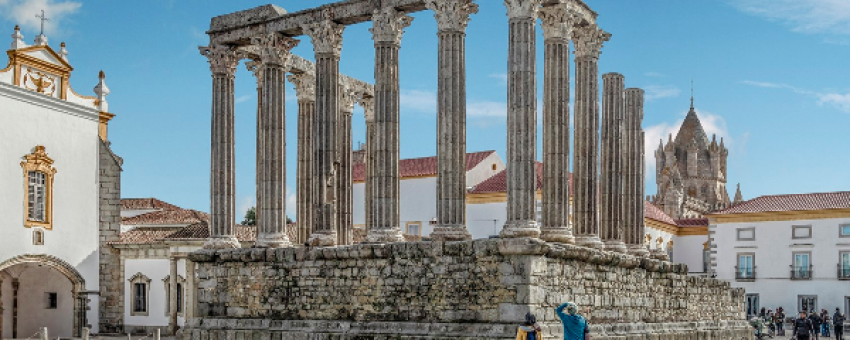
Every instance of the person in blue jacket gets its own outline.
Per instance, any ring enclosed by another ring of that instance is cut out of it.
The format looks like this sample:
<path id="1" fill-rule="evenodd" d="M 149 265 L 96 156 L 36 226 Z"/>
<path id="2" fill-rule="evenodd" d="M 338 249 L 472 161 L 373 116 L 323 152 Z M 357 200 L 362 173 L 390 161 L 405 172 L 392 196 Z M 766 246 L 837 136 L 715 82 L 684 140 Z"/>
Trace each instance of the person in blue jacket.
<path id="1" fill-rule="evenodd" d="M 564 329 L 564 340 L 589 340 L 589 326 L 585 318 L 578 314 L 578 306 L 574 303 L 568 302 L 562 304 L 556 308 L 556 312 L 562 322 Z M 566 308 L 566 314 L 564 311 Z"/>

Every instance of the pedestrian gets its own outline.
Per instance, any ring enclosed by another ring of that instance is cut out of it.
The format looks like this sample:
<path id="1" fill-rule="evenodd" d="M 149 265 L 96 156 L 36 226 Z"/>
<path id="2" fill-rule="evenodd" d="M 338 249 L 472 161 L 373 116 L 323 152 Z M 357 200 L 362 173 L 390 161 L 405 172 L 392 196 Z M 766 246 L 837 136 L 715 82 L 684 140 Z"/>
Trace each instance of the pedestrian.
<path id="1" fill-rule="evenodd" d="M 831 321 L 830 315 L 826 309 L 822 309 L 821 314 L 822 323 L 821 328 L 821 335 L 825 337 L 830 337 Z"/>
<path id="2" fill-rule="evenodd" d="M 836 308 L 835 312 L 832 318 L 833 325 L 836 338 L 836 340 L 843 340 L 844 327 L 844 323 L 846 319 L 844 315 L 841 313 L 839 308 Z"/>
<path id="3" fill-rule="evenodd" d="M 574 303 L 568 302 L 562 304 L 556 308 L 556 312 L 562 323 L 564 328 L 564 340 L 582 340 L 589 339 L 590 333 L 588 324 L 585 318 L 578 314 L 578 306 Z M 564 311 L 566 308 L 566 314 Z"/>
<path id="4" fill-rule="evenodd" d="M 813 339 L 817 340 L 818 338 L 819 340 L 820 329 L 822 321 L 819 315 L 816 311 L 812 309 L 809 314 L 809 319 L 811 320 L 812 326 L 811 334 L 813 335 Z"/>
<path id="5" fill-rule="evenodd" d="M 542 338 L 541 329 L 538 324 L 537 326 L 536 317 L 530 312 L 525 315 L 525 321 L 518 327 L 517 333 L 516 340 L 541 340 Z"/>
<path id="6" fill-rule="evenodd" d="M 780 306 L 777 310 L 776 314 L 774 316 L 774 321 L 776 325 L 776 329 L 777 335 L 782 336 L 786 335 L 785 334 L 784 327 L 785 319 L 786 315 L 785 317 L 784 309 Z"/>
<path id="7" fill-rule="evenodd" d="M 760 309 L 759 316 L 760 318 L 764 319 L 766 315 L 766 309 L 767 308 L 763 307 Z"/>
<path id="8" fill-rule="evenodd" d="M 813 329 L 813 325 L 811 321 L 807 316 L 806 311 L 801 311 L 798 318 L 795 319 L 793 323 L 793 331 L 792 336 L 796 337 L 796 340 L 811 340 L 811 333 Z"/>

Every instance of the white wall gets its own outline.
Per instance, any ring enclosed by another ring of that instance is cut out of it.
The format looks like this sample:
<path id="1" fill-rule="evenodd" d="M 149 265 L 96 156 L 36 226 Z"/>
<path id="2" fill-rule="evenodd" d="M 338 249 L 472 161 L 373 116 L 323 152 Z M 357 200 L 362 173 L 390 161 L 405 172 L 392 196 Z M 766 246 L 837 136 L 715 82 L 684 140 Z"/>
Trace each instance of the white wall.
<path id="1" fill-rule="evenodd" d="M 14 272 L 19 274 L 18 309 L 18 338 L 27 338 L 39 331 L 40 327 L 48 327 L 50 337 L 71 337 L 73 333 L 73 285 L 64 275 L 54 269 L 30 264 L 21 264 L 13 267 Z M 3 338 L 11 338 L 13 333 L 13 295 L 12 280 L 10 276 L 4 276 L 2 292 L 3 316 Z M 46 296 L 47 292 L 57 293 L 57 309 L 46 309 Z"/>
<path id="2" fill-rule="evenodd" d="M 499 235 L 507 219 L 506 202 L 494 202 L 496 203 L 473 204 L 467 204 L 467 228 L 473 239 L 487 238 L 492 235 Z"/>
<path id="3" fill-rule="evenodd" d="M 433 230 L 433 226 L 429 222 L 436 217 L 436 177 L 423 177 L 425 178 L 406 179 L 400 181 L 400 204 L 399 208 L 400 216 L 400 227 L 403 233 L 406 227 L 406 222 L 417 222 L 421 223 L 422 231 L 422 236 L 428 236 Z M 353 186 L 353 225 L 365 224 L 364 183 L 355 183 Z"/>
<path id="4" fill-rule="evenodd" d="M 708 241 L 708 235 L 691 235 L 689 236 L 674 236 L 674 262 L 679 263 L 683 263 L 687 265 L 690 273 L 700 273 L 704 272 L 703 265 L 703 259 L 704 243 Z"/>
<path id="5" fill-rule="evenodd" d="M 500 157 L 494 152 L 482 161 L 476 166 L 468 171 L 466 175 L 466 183 L 467 187 L 474 186 L 489 178 L 505 169 L 505 166 Z"/>
<path id="6" fill-rule="evenodd" d="M 167 326 L 169 323 L 169 318 L 166 313 L 167 307 L 167 299 L 164 280 L 170 273 L 170 260 L 166 259 L 126 259 L 124 268 L 125 282 L 125 298 L 124 303 L 125 313 L 125 317 L 124 321 L 125 327 L 142 326 Z M 132 316 L 132 307 L 133 293 L 130 279 L 139 272 L 143 274 L 152 281 L 149 289 L 148 316 Z M 185 267 L 185 260 L 178 260 L 177 266 L 179 276 L 187 279 Z M 183 325 L 185 320 L 182 316 L 178 316 L 178 325 Z M 186 288 L 184 285 L 184 308 L 186 300 Z"/>
<path id="7" fill-rule="evenodd" d="M 850 238 L 839 238 L 839 225 L 850 223 L 850 217 L 812 220 L 780 221 L 717 224 L 709 227 L 715 232 L 713 245 L 716 244 L 715 267 L 717 277 L 731 282 L 732 286 L 745 288 L 748 293 L 758 293 L 761 306 L 775 309 L 779 306 L 792 313 L 797 312 L 797 295 L 816 295 L 818 299 L 818 309 L 825 308 L 832 313 L 836 307 L 845 308 L 845 298 L 850 296 L 850 281 L 840 281 L 836 278 L 840 251 L 850 251 Z M 789 280 L 794 251 L 810 251 L 813 268 L 813 280 Z M 737 263 L 737 253 L 755 252 L 755 272 L 756 278 L 754 282 L 738 282 L 735 278 L 735 267 Z M 792 239 L 792 225 L 812 225 L 812 239 Z M 755 241 L 737 241 L 737 229 L 755 227 Z"/>

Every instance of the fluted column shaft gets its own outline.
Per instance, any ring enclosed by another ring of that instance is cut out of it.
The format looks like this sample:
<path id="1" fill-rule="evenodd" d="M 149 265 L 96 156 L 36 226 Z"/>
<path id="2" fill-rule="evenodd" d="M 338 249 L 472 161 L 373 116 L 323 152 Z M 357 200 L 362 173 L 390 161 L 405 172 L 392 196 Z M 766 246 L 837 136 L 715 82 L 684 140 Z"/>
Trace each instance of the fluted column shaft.
<path id="1" fill-rule="evenodd" d="M 536 48 L 536 27 L 537 11 L 540 1 L 524 0 L 505 0 L 509 18 L 508 74 L 507 161 L 507 221 L 501 233 L 501 237 L 538 237 L 541 233 L 536 221 L 536 62 L 535 54 Z"/>
<path id="2" fill-rule="evenodd" d="M 641 126 L 643 117 L 644 91 L 636 88 L 625 89 L 626 110 L 624 120 L 625 137 L 629 140 L 624 145 L 624 159 L 627 163 L 627 174 L 624 178 L 624 183 L 625 194 L 623 203 L 625 216 L 624 225 L 627 246 L 631 254 L 639 256 L 645 256 L 649 253 L 645 246 L 644 203 L 645 162 L 644 155 L 644 133 Z"/>
<path id="3" fill-rule="evenodd" d="M 234 236 L 235 211 L 234 110 L 234 84 L 235 68 L 238 63 L 238 59 L 234 50 L 223 46 L 200 47 L 202 54 L 208 58 L 211 66 L 213 82 L 212 101 L 211 146 L 211 200 L 210 237 L 204 246 L 206 248 L 239 248 L 239 242 Z"/>
<path id="4" fill-rule="evenodd" d="M 437 225 L 431 235 L 432 239 L 440 241 L 455 241 L 472 239 L 466 227 L 466 103 L 465 30 L 471 13 L 477 13 L 477 5 L 468 0 L 426 0 L 426 6 L 433 11 L 438 24 L 439 49 L 438 54 L 438 84 L 437 159 L 437 195 L 436 210 Z"/>
<path id="5" fill-rule="evenodd" d="M 313 232 L 308 242 L 313 246 L 335 246 L 337 241 L 336 228 L 336 214 L 337 210 L 336 183 L 338 179 L 338 163 L 337 136 L 339 108 L 339 60 L 342 42 L 342 33 L 344 26 L 337 24 L 328 19 L 321 22 L 304 26 L 305 32 L 312 38 L 316 59 L 315 68 L 316 84 L 316 112 L 314 129 L 313 160 L 314 188 L 315 200 Z"/>
<path id="6" fill-rule="evenodd" d="M 367 241 L 376 243 L 397 242 L 404 241 L 400 228 L 399 213 L 399 98 L 399 58 L 400 40 L 404 28 L 410 25 L 412 18 L 389 7 L 375 12 L 371 30 L 375 44 L 375 87 L 374 110 L 375 148 L 373 153 L 375 169 L 371 174 L 373 181 L 371 194 L 373 198 L 371 209 L 367 214 L 372 214 L 371 221 L 372 225 L 368 227 Z"/>
<path id="7" fill-rule="evenodd" d="M 569 206 L 570 202 L 569 181 L 570 148 L 569 143 L 569 107 L 570 85 L 569 39 L 573 21 L 565 4 L 542 7 L 539 14 L 545 39 L 544 60 L 543 125 L 543 171 L 541 239 L 552 242 L 575 243 L 569 223 Z"/>
<path id="8" fill-rule="evenodd" d="M 373 216 L 372 211 L 372 204 L 373 196 L 371 195 L 373 188 L 374 178 L 373 174 L 375 165 L 374 164 L 375 137 L 374 136 L 374 108 L 373 99 L 369 98 L 361 101 L 360 103 L 364 110 L 366 125 L 366 146 L 365 159 L 364 200 L 366 232 L 373 225 L 372 220 Z"/>
<path id="9" fill-rule="evenodd" d="M 169 295 L 168 299 L 169 303 L 169 322 L 168 333 L 175 336 L 178 326 L 178 295 L 177 278 L 178 274 L 177 267 L 177 257 L 171 257 L 169 263 L 170 263 L 169 288 Z"/>
<path id="10" fill-rule="evenodd" d="M 341 87 L 340 114 L 338 125 L 339 171 L 338 191 L 337 238 L 337 245 L 344 245 L 352 244 L 352 214 L 353 210 L 352 169 L 352 143 L 351 122 L 355 101 L 354 94 L 348 89 Z"/>
<path id="11" fill-rule="evenodd" d="M 598 236 L 599 232 L 598 214 L 599 166 L 599 113 L 598 90 L 598 59 L 602 43 L 602 31 L 592 25 L 579 28 L 574 33 L 574 39 L 576 46 L 576 69 L 575 132 L 573 172 L 574 203 L 573 207 L 576 243 L 587 247 L 602 248 L 603 245 Z"/>
<path id="12" fill-rule="evenodd" d="M 313 136 L 315 109 L 315 77 L 303 73 L 288 75 L 288 80 L 295 85 L 295 90 L 298 101 L 297 152 L 296 184 L 297 206 L 297 239 L 294 241 L 301 245 L 308 241 L 313 229 L 313 217 L 315 201 L 314 194 L 312 162 L 313 158 Z"/>
<path id="13" fill-rule="evenodd" d="M 278 247 L 291 245 L 286 232 L 285 192 L 285 71 L 281 65 L 266 64 L 262 73 L 264 78 L 261 103 L 260 122 L 260 128 L 262 140 L 258 173 L 258 205 L 257 214 L 258 236 L 255 247 Z"/>
<path id="14" fill-rule="evenodd" d="M 623 184 L 621 180 L 623 171 L 622 162 L 621 137 L 623 133 L 622 122 L 625 108 L 624 99 L 624 77 L 617 73 L 608 73 L 603 76 L 602 122 L 601 133 L 601 151 L 600 222 L 600 235 L 606 250 L 621 252 L 627 251 L 624 241 L 622 231 L 624 225 L 622 219 L 622 196 Z"/>

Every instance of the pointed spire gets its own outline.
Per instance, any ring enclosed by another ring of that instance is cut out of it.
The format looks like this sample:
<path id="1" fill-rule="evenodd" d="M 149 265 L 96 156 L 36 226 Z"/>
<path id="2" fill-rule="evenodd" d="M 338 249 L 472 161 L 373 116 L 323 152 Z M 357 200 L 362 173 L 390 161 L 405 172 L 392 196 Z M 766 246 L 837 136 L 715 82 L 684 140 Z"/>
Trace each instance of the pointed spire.
<path id="1" fill-rule="evenodd" d="M 108 105 L 106 97 L 110 92 L 108 88 L 105 83 L 105 75 L 102 69 L 99 73 L 99 81 L 98 85 L 94 89 L 94 91 L 97 96 L 97 100 L 95 103 L 98 108 L 101 112 L 108 112 Z"/>
<path id="2" fill-rule="evenodd" d="M 690 109 L 693 110 L 694 110 L 694 96 L 693 83 L 693 79 L 691 79 L 691 86 Z"/>
<path id="3" fill-rule="evenodd" d="M 721 137 L 720 142 L 720 147 L 723 148 L 724 148 L 724 141 L 723 137 Z"/>
<path id="4" fill-rule="evenodd" d="M 67 50 L 66 51 L 66 46 L 65 42 L 61 42 L 60 47 L 61 47 L 59 52 L 58 53 L 62 58 L 63 60 L 67 62 L 68 61 L 67 56 L 69 54 Z"/>
<path id="5" fill-rule="evenodd" d="M 44 10 L 41 10 L 41 14 L 40 15 L 36 14 L 36 18 L 39 18 L 41 21 L 41 31 L 39 35 L 35 37 L 35 45 L 46 45 L 48 44 L 48 40 L 45 34 L 44 35 L 44 30 L 45 22 L 50 21 L 50 19 L 45 16 Z"/>
<path id="6" fill-rule="evenodd" d="M 743 201 L 743 199 L 740 187 L 740 183 L 738 183 L 737 186 L 736 192 L 733 203 L 736 204 L 737 204 Z"/>
<path id="7" fill-rule="evenodd" d="M 17 24 L 14 28 L 14 32 L 11 36 L 13 39 L 11 46 L 12 51 L 13 50 L 22 48 L 27 47 L 26 43 L 23 41 L 24 37 L 20 32 L 20 28 Z"/>
<path id="8" fill-rule="evenodd" d="M 663 138 L 660 138 L 659 141 L 659 150 L 663 150 L 664 147 Z"/>

